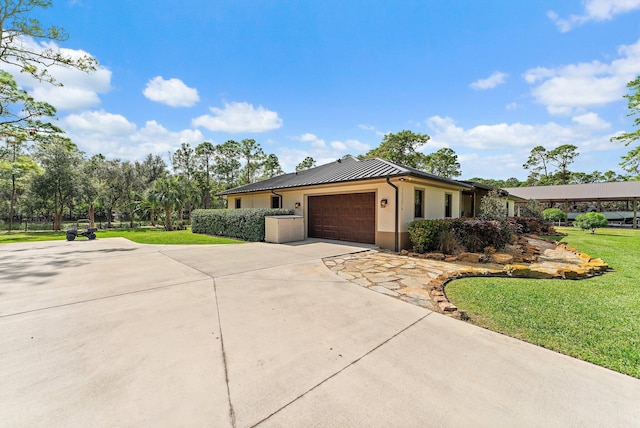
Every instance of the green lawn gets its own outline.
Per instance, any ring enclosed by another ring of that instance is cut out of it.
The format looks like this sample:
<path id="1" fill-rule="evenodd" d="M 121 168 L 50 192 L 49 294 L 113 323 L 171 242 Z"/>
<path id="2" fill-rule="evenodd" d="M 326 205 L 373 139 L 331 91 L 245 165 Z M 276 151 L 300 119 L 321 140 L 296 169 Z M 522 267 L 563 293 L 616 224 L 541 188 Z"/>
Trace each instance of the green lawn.
<path id="1" fill-rule="evenodd" d="M 238 244 L 244 242 L 237 240 L 192 233 L 190 230 L 168 232 L 161 229 L 136 229 L 132 230 L 100 230 L 96 232 L 98 239 L 117 237 L 122 237 L 137 243 L 146 244 L 163 244 L 167 245 L 182 244 Z M 19 242 L 30 242 L 56 240 L 66 240 L 65 232 L 37 231 L 39 232 L 14 232 L 10 233 L 4 232 L 0 232 L 0 244 Z M 78 240 L 87 239 L 78 236 Z"/>
<path id="2" fill-rule="evenodd" d="M 640 370 L 640 231 L 627 229 L 600 229 L 594 234 L 571 228 L 557 228 L 569 235 L 561 240 L 593 257 L 601 257 L 614 271 L 595 278 L 578 281 L 486 278 L 470 278 L 454 281 L 445 287 L 448 298 L 461 309 L 466 310 L 475 324 L 499 332 L 639 378 Z"/>

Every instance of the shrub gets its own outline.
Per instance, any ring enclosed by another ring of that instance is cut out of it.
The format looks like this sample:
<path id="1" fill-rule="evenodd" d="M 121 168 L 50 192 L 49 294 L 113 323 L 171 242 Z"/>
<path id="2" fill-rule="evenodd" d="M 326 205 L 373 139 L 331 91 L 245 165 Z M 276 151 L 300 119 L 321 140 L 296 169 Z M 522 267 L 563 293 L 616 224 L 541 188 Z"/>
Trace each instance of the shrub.
<path id="1" fill-rule="evenodd" d="M 493 189 L 481 199 L 480 206 L 480 218 L 484 220 L 500 220 L 506 218 L 508 213 L 507 210 L 505 198 L 498 189 Z"/>
<path id="2" fill-rule="evenodd" d="M 451 229 L 451 220 L 417 220 L 410 223 L 408 227 L 408 230 L 413 248 L 415 252 L 422 253 L 439 250 L 438 249 L 441 234 Z"/>
<path id="3" fill-rule="evenodd" d="M 481 252 L 487 247 L 492 247 L 498 249 L 502 248 L 509 242 L 514 232 L 514 228 L 507 221 L 450 219 L 446 220 L 418 220 L 409 224 L 409 235 L 415 252 L 422 253 L 433 251 L 437 251 L 447 254 L 456 254 L 464 250 L 475 252 Z"/>
<path id="4" fill-rule="evenodd" d="M 565 220 L 567 216 L 561 209 L 557 208 L 548 208 L 541 212 L 543 216 L 546 221 L 555 222 L 557 222 Z"/>
<path id="5" fill-rule="evenodd" d="M 576 221 L 574 221 L 573 226 L 579 227 L 583 230 L 590 229 L 592 234 L 595 233 L 596 228 L 604 227 L 608 226 L 608 222 L 606 218 L 603 214 L 595 212 L 590 212 L 585 214 L 581 214 L 576 217 Z"/>
<path id="6" fill-rule="evenodd" d="M 546 230 L 548 228 L 543 224 L 536 218 L 532 217 L 510 217 L 508 220 L 514 229 L 514 232 L 518 234 L 538 234 Z"/>
<path id="7" fill-rule="evenodd" d="M 527 200 L 526 204 L 522 205 L 519 210 L 519 215 L 523 217 L 534 218 L 540 221 L 544 220 L 542 208 L 540 204 L 537 200 L 529 199 L 531 200 Z"/>
<path id="8" fill-rule="evenodd" d="M 263 241 L 265 237 L 265 221 L 263 217 L 277 215 L 292 215 L 294 210 L 280 209 L 248 209 L 213 209 L 207 210 L 201 209 L 193 211 L 191 215 L 192 223 L 192 232 L 218 236 L 222 236 L 241 239 L 248 241 Z"/>
<path id="9" fill-rule="evenodd" d="M 487 247 L 493 247 L 497 249 L 503 248 L 510 240 L 512 234 L 512 230 L 507 221 L 501 222 L 493 220 L 468 220 L 460 223 L 457 233 L 460 241 L 463 242 L 467 250 L 471 252 L 481 252 Z"/>
<path id="10" fill-rule="evenodd" d="M 460 241 L 457 235 L 454 230 L 450 229 L 442 232 L 441 233 L 438 240 L 438 249 L 441 253 L 446 254 L 456 255 L 464 251 L 464 245 Z"/>

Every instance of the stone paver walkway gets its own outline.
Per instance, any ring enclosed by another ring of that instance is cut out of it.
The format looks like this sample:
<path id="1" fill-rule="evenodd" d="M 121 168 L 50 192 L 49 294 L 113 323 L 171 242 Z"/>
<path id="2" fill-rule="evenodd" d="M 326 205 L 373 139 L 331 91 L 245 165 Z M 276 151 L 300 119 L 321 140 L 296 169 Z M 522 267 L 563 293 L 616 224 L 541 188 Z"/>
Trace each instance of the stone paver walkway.
<path id="1" fill-rule="evenodd" d="M 447 257 L 446 261 L 430 259 L 434 255 L 421 255 L 410 253 L 404 255 L 375 250 L 371 250 L 322 259 L 326 266 L 341 277 L 368 289 L 426 308 L 447 314 L 457 318 L 466 319 L 467 314 L 448 301 L 445 292 L 445 285 L 453 279 L 472 276 L 493 276 L 497 277 L 577 279 L 589 277 L 603 273 L 609 266 L 600 259 L 594 259 L 563 244 L 558 244 L 536 239 L 528 239 L 529 248 L 526 252 L 536 254 L 528 263 L 517 257 L 507 254 L 497 254 L 485 258 L 492 263 L 471 263 L 467 260 L 480 260 L 484 259 L 481 255 L 465 253 L 457 257 Z"/>

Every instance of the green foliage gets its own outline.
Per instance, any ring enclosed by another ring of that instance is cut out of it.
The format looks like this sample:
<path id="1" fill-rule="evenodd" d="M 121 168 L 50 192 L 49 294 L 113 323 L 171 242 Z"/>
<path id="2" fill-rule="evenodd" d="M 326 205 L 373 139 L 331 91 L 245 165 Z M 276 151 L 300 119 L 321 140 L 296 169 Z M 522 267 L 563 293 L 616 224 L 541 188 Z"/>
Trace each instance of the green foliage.
<path id="1" fill-rule="evenodd" d="M 591 233 L 595 233 L 595 229 L 608 226 L 608 222 L 606 218 L 603 214 L 595 212 L 588 212 L 590 213 L 582 214 L 578 215 L 573 223 L 574 226 L 579 227 L 583 230 L 591 229 Z"/>
<path id="2" fill-rule="evenodd" d="M 312 168 L 316 166 L 316 162 L 312 157 L 308 156 L 296 166 L 296 172 L 302 171 L 305 170 Z"/>
<path id="3" fill-rule="evenodd" d="M 633 126 L 639 128 L 634 131 L 625 133 L 612 137 L 610 141 L 618 141 L 623 143 L 627 146 L 640 138 L 640 75 L 627 84 L 627 86 L 632 92 L 624 96 L 628 101 L 628 108 L 630 111 L 628 115 L 629 117 L 636 116 L 634 119 Z"/>
<path id="4" fill-rule="evenodd" d="M 417 167 L 425 171 L 442 177 L 449 178 L 457 177 L 461 175 L 461 167 L 457 155 L 453 149 L 449 148 L 442 148 L 435 152 L 425 156 L 418 160 Z"/>
<path id="5" fill-rule="evenodd" d="M 87 55 L 76 57 L 65 53 L 51 42 L 67 41 L 68 37 L 63 28 L 57 27 L 43 27 L 32 13 L 38 9 L 46 9 L 52 6 L 52 0 L 4 0 L 0 8 L 0 61 L 18 68 L 20 72 L 30 74 L 38 80 L 54 84 L 56 83 L 54 77 L 48 72 L 48 68 L 53 65 L 73 68 L 83 71 L 94 71 L 97 64 L 96 60 Z M 48 43 L 38 44 L 38 48 L 30 48 L 29 44 L 21 42 L 22 37 L 32 38 L 36 40 L 44 39 Z M 37 11 L 38 15 L 46 12 Z"/>
<path id="6" fill-rule="evenodd" d="M 260 209 L 248 208 L 246 209 L 233 209 L 195 210 L 191 215 L 193 233 L 199 233 L 217 236 L 223 236 L 240 239 L 248 241 L 264 241 L 265 237 L 265 217 L 277 215 L 290 215 L 294 214 L 294 210 L 280 209 Z"/>
<path id="7" fill-rule="evenodd" d="M 409 236 L 415 252 L 422 253 L 439 250 L 438 245 L 442 234 L 451 230 L 452 221 L 436 219 L 437 220 L 416 220 L 411 222 L 408 227 Z"/>
<path id="8" fill-rule="evenodd" d="M 406 130 L 396 133 L 392 133 L 386 134 L 378 147 L 369 151 L 366 155 L 368 157 L 376 157 L 384 159 L 404 165 L 417 168 L 424 155 L 416 150 L 426 144 L 431 137 L 426 134 L 421 134 Z"/>
<path id="9" fill-rule="evenodd" d="M 568 166 L 573 163 L 575 159 L 579 154 L 575 145 L 565 144 L 549 151 L 542 146 L 536 146 L 531 151 L 529 157 L 523 166 L 523 168 L 531 170 L 531 173 L 528 179 L 527 185 L 548 185 L 567 184 L 571 178 L 572 174 L 568 169 Z M 556 166 L 557 171 L 550 171 L 549 168 L 552 165 Z"/>
<path id="10" fill-rule="evenodd" d="M 565 220 L 567 216 L 561 209 L 557 208 L 548 208 L 542 211 L 543 218 L 547 221 L 556 222 Z"/>
<path id="11" fill-rule="evenodd" d="M 493 189 L 481 199 L 480 208 L 480 213 L 479 217 L 484 220 L 502 220 L 506 218 L 508 214 L 506 204 L 506 200 L 499 189 Z"/>

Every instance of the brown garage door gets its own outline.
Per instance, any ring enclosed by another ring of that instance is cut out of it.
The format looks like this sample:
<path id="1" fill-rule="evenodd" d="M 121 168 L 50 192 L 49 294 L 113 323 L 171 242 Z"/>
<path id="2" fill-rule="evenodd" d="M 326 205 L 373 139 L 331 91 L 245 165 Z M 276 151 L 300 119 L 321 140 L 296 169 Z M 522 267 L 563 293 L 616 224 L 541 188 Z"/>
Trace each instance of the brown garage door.
<path id="1" fill-rule="evenodd" d="M 349 194 L 314 196 L 309 196 L 308 201 L 309 230 L 307 234 L 311 237 L 375 244 L 375 193 L 356 193 Z"/>

